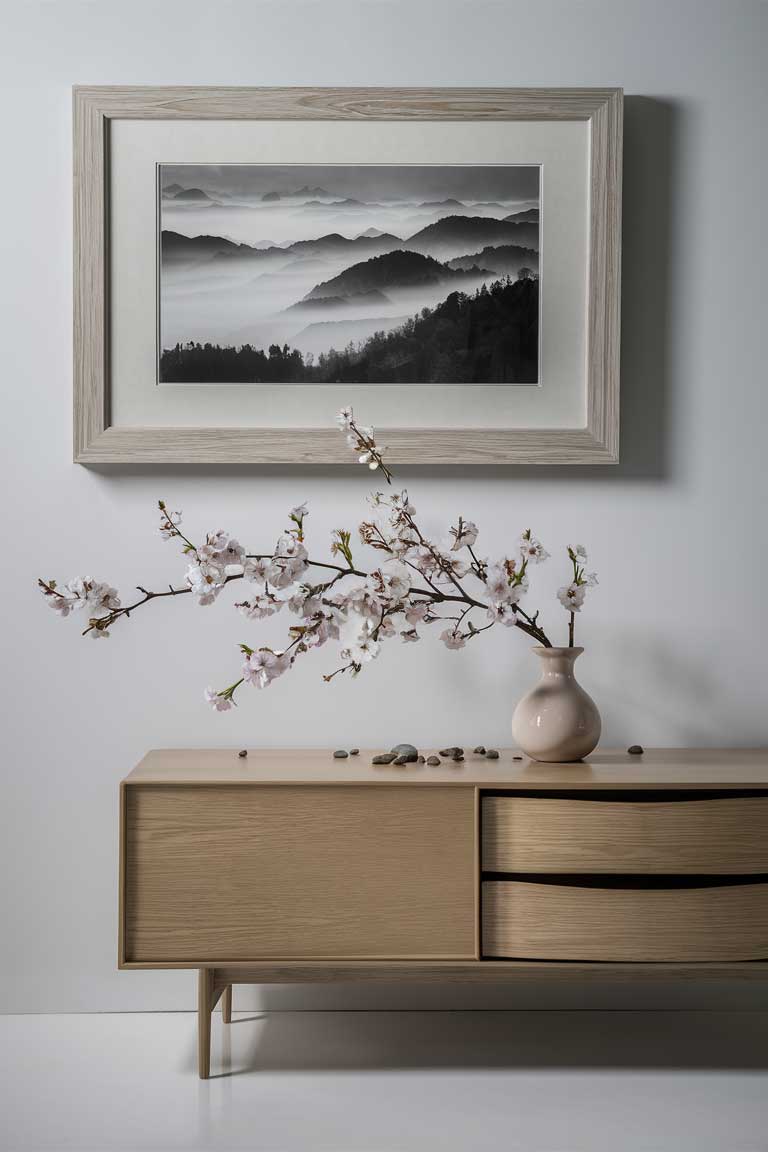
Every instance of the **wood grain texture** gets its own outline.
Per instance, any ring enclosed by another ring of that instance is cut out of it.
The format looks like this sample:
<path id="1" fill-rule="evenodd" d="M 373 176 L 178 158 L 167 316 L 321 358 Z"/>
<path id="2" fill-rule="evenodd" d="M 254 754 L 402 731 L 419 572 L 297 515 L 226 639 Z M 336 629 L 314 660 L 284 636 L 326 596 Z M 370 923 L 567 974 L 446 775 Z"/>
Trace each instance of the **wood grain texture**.
<path id="1" fill-rule="evenodd" d="M 84 464 L 137 463 L 215 464 L 219 463 L 302 464 L 334 464 L 360 469 L 357 460 L 337 430 L 328 428 L 226 428 L 108 427 L 81 449 L 76 462 Z M 386 435 L 387 463 L 426 467 L 447 462 L 459 465 L 538 464 L 608 464 L 617 462 L 607 447 L 588 429 L 519 430 L 498 428 L 460 429 L 405 429 L 388 427 L 380 431 Z"/>
<path id="2" fill-rule="evenodd" d="M 588 791 L 597 788 L 616 790 L 713 789 L 728 791 L 747 788 L 768 789 L 768 749 L 650 749 L 638 757 L 616 749 L 599 749 L 582 763 L 542 764 L 528 760 L 514 761 L 515 749 L 501 749 L 498 762 L 469 754 L 461 765 L 446 761 L 437 767 L 413 764 L 401 767 L 371 765 L 372 756 L 383 749 L 362 749 L 359 756 L 342 761 L 334 760 L 330 749 L 249 749 L 247 758 L 239 759 L 236 747 L 231 749 L 165 749 L 149 751 L 128 776 L 127 783 L 216 785 L 234 783 L 286 786 L 300 784 L 334 785 L 355 784 L 392 787 L 427 785 L 492 789 Z"/>
<path id="3" fill-rule="evenodd" d="M 198 1042 L 198 1073 L 200 1080 L 209 1078 L 210 1070 L 211 1015 L 214 1003 L 214 974 L 211 968 L 201 968 L 198 973 L 198 1026 L 197 1030 Z"/>
<path id="4" fill-rule="evenodd" d="M 622 95 L 619 89 L 411 89 L 209 88 L 81 87 L 74 88 L 75 273 L 74 292 L 74 460 L 84 464 L 135 463 L 192 463 L 355 464 L 342 439 L 330 429 L 112 427 L 109 415 L 109 318 L 107 226 L 109 211 L 108 163 L 110 122 L 117 119 L 392 120 L 585 120 L 590 122 L 590 242 L 586 374 L 586 426 L 572 429 L 384 429 L 391 464 L 611 464 L 618 459 L 620 219 L 622 124 Z"/>
<path id="5" fill-rule="evenodd" d="M 590 236 L 587 332 L 587 428 L 593 438 L 605 451 L 607 460 L 618 460 L 619 441 L 620 312 L 622 148 L 623 132 L 623 92 L 616 89 L 591 117 L 590 166 Z"/>
<path id="6" fill-rule="evenodd" d="M 481 835 L 483 870 L 492 872 L 529 873 L 747 874 L 768 872 L 768 795 L 761 797 L 648 802 L 490 796 L 483 798 Z"/>
<path id="7" fill-rule="evenodd" d="M 473 793 L 449 788 L 429 790 L 306 787 L 287 793 L 283 788 L 130 786 L 126 798 L 125 960 L 129 961 L 172 962 L 277 959 L 473 958 L 475 954 L 475 914 Z"/>
<path id="8" fill-rule="evenodd" d="M 366 87 L 330 88 L 290 87 L 94 86 L 80 85 L 73 89 L 77 103 L 109 119 L 336 120 L 588 120 L 616 95 L 616 88 L 512 88 Z"/>
<path id="9" fill-rule="evenodd" d="M 238 965 L 232 964 L 216 968 L 216 987 L 235 984 L 332 983 L 336 982 L 391 983 L 402 981 L 413 983 L 478 983 L 497 984 L 521 981 L 552 982 L 662 982 L 679 979 L 746 982 L 763 981 L 768 975 L 768 962 L 636 963 L 481 960 L 471 961 L 362 963 L 358 962 L 329 963 L 305 962 Z"/>
<path id="10" fill-rule="evenodd" d="M 484 881 L 483 886 L 483 955 L 487 957 L 628 962 L 709 962 L 765 960 L 768 956 L 768 884 L 760 883 L 714 887 L 667 888 L 606 888 L 510 881 Z"/>
<path id="11" fill-rule="evenodd" d="M 227 1024 L 231 1023 L 232 1011 L 232 984 L 228 983 L 221 989 L 221 1006 L 222 1022 Z"/>
<path id="12" fill-rule="evenodd" d="M 109 423 L 107 407 L 108 386 L 108 355 L 107 344 L 108 324 L 106 287 L 107 251 L 106 228 L 108 203 L 107 186 L 107 141 L 105 120 L 97 102 L 80 98 L 75 90 L 73 101 L 73 351 L 74 409 L 73 418 L 74 454 L 75 460 L 102 436 Z"/>

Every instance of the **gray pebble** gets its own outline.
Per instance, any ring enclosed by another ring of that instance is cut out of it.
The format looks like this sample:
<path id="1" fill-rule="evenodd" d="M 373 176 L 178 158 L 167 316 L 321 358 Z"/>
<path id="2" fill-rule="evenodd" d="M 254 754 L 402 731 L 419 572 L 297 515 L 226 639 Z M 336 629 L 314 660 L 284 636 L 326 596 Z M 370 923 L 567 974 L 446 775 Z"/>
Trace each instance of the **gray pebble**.
<path id="1" fill-rule="evenodd" d="M 406 743 L 402 743 L 394 746 L 389 750 L 398 756 L 403 755 L 409 755 L 418 756 L 418 749 L 411 744 Z"/>
<path id="2" fill-rule="evenodd" d="M 484 755 L 486 751 L 485 746 L 479 745 L 474 748 L 474 753 L 477 754 Z"/>
<path id="3" fill-rule="evenodd" d="M 406 755 L 402 755 L 396 757 L 393 762 L 395 766 L 403 766 L 416 761 L 417 757 L 410 757 Z"/>
<path id="4" fill-rule="evenodd" d="M 512 757 L 513 761 L 521 761 L 523 760 L 523 756 L 519 755 L 515 755 Z"/>
<path id="5" fill-rule="evenodd" d="M 419 755 L 416 761 L 420 764 L 424 764 L 425 762 L 425 758 L 423 755 Z"/>
<path id="6" fill-rule="evenodd" d="M 451 760 L 455 763 L 459 763 L 464 761 L 464 757 L 463 753 L 459 753 L 451 756 Z"/>
<path id="7" fill-rule="evenodd" d="M 333 758 L 340 759 L 348 758 L 349 753 L 345 750 L 336 750 L 333 754 Z"/>
<path id="8" fill-rule="evenodd" d="M 488 749 L 485 754 L 487 759 L 495 760 L 499 759 L 499 752 L 494 749 Z"/>
<path id="9" fill-rule="evenodd" d="M 396 758 L 394 753 L 383 753 L 373 757 L 372 764 L 377 765 L 391 764 Z"/>
<path id="10" fill-rule="evenodd" d="M 355 756 L 359 755 L 359 748 L 352 748 L 350 751 L 350 756 Z"/>
<path id="11" fill-rule="evenodd" d="M 444 757 L 451 757 L 457 754 L 463 754 L 463 748 L 457 746 L 453 746 L 442 749 L 439 754 Z"/>
<path id="12" fill-rule="evenodd" d="M 636 755 L 640 755 L 644 753 L 643 747 L 639 745 L 632 745 L 627 750 L 629 754 Z"/>
<path id="13" fill-rule="evenodd" d="M 238 752 L 238 757 L 241 758 L 246 758 L 248 754 L 247 750 L 243 749 Z"/>
<path id="14" fill-rule="evenodd" d="M 432 755 L 427 758 L 426 763 L 431 766 L 439 766 L 441 762 L 438 756 Z"/>

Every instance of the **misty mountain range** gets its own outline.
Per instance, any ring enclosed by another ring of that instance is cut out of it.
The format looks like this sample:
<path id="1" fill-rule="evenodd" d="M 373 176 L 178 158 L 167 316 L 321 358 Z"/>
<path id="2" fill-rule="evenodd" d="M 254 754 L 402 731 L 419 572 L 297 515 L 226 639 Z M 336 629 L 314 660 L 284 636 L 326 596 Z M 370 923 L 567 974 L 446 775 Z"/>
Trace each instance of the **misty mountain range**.
<path id="1" fill-rule="evenodd" d="M 375 333 L 395 334 L 415 315 L 435 312 L 450 295 L 470 298 L 499 279 L 536 276 L 539 268 L 538 172 L 508 168 L 347 168 L 343 166 L 173 166 L 161 167 L 160 246 L 161 279 L 160 326 L 163 350 L 191 343 L 236 348 L 290 347 L 300 356 L 324 356 L 334 349 L 362 348 Z M 520 358 L 520 342 L 510 337 L 507 321 L 499 312 L 497 320 L 510 356 Z M 520 365 L 495 363 L 494 372 L 518 382 Z M 222 371 L 235 371 L 231 357 L 221 361 Z M 496 294 L 497 309 L 513 295 Z M 463 362 L 468 373 L 469 362 L 454 354 L 453 367 Z M 531 356 L 526 352 L 526 372 L 530 372 Z M 182 371 L 177 357 L 174 372 Z"/>

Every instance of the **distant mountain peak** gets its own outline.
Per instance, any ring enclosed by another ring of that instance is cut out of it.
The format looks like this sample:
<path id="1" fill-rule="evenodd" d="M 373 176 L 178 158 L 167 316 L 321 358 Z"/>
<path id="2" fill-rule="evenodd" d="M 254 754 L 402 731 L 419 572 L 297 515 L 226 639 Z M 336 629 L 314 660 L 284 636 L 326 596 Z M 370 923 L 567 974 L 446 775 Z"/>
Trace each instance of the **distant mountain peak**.
<path id="1" fill-rule="evenodd" d="M 286 191 L 284 192 L 272 191 L 263 194 L 261 198 L 262 202 L 274 202 L 286 199 L 311 198 L 321 198 L 331 199 L 331 194 L 320 186 L 312 188 L 305 185 L 301 188 L 294 191 Z"/>
<path id="2" fill-rule="evenodd" d="M 191 188 L 189 189 L 183 189 L 177 192 L 173 195 L 173 199 L 177 201 L 189 201 L 214 202 L 212 197 L 202 189 L 198 188 Z"/>
<path id="3" fill-rule="evenodd" d="M 350 266 L 329 280 L 316 285 L 304 296 L 303 301 L 327 297 L 349 296 L 407 286 L 440 282 L 456 277 L 456 273 L 429 256 L 408 250 L 396 249 Z"/>

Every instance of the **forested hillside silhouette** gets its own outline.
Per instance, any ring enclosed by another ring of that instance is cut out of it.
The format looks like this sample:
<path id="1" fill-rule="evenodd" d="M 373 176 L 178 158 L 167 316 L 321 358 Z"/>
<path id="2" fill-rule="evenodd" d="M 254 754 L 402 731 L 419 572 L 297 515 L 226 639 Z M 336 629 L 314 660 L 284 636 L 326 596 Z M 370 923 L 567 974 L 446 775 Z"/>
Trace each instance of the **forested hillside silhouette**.
<path id="1" fill-rule="evenodd" d="M 247 344 L 236 348 L 193 342 L 162 351 L 160 366 L 160 382 L 281 382 L 482 383 L 536 383 L 538 379 L 538 278 L 530 269 L 521 269 L 516 281 L 508 277 L 483 286 L 472 294 L 455 291 L 434 308 L 426 308 L 393 331 L 376 333 L 363 342 L 320 354 L 316 359 L 286 345 L 273 344 L 265 351 Z"/>

